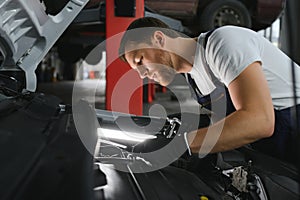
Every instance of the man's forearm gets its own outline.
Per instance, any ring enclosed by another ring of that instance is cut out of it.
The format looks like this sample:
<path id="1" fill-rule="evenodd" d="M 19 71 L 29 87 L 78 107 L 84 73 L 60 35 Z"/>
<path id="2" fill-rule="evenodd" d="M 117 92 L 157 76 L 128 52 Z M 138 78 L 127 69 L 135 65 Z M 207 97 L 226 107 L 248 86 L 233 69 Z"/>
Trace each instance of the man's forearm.
<path id="1" fill-rule="evenodd" d="M 268 119 L 264 113 L 258 112 L 250 112 L 242 110 L 233 113 L 224 119 L 220 121 L 209 127 L 200 129 L 192 132 L 188 134 L 188 138 L 192 152 L 195 153 L 206 154 L 210 152 L 218 152 L 225 151 L 240 147 L 246 144 L 248 144 L 265 137 L 269 137 L 272 133 L 272 120 Z"/>

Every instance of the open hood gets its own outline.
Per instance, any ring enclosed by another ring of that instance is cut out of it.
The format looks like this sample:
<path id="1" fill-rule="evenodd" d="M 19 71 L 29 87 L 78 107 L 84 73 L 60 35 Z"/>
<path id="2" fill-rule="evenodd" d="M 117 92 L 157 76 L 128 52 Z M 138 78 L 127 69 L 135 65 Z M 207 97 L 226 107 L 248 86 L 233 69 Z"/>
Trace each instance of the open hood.
<path id="1" fill-rule="evenodd" d="M 39 0 L 0 0 L 0 70 L 22 70 L 25 72 L 26 82 L 26 87 L 25 89 L 32 92 L 36 90 L 37 81 L 35 71 L 38 65 L 64 31 L 84 7 L 89 0 L 70 0 L 62 10 L 57 14 L 55 16 L 47 14 L 45 5 Z"/>

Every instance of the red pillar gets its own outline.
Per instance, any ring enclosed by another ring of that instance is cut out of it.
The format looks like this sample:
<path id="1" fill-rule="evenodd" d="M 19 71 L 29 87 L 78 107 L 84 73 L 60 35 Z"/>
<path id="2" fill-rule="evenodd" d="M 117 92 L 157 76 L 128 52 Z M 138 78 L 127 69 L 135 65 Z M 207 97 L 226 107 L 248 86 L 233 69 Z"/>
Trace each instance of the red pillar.
<path id="1" fill-rule="evenodd" d="M 129 65 L 119 59 L 118 58 L 118 51 L 121 37 L 120 33 L 124 32 L 130 23 L 137 18 L 144 17 L 144 0 L 107 0 L 106 3 L 106 56 L 107 67 L 106 74 L 106 109 L 118 112 L 123 112 L 138 115 L 142 115 L 143 101 L 142 81 L 139 77 L 137 73 L 133 73 Z M 128 7 L 128 11 L 123 8 Z M 135 6 L 128 6 L 135 4 Z M 136 88 L 139 84 L 140 87 Z"/>
<path id="2" fill-rule="evenodd" d="M 148 81 L 148 103 L 152 103 L 154 99 L 155 93 L 155 83 L 153 81 L 149 80 Z"/>

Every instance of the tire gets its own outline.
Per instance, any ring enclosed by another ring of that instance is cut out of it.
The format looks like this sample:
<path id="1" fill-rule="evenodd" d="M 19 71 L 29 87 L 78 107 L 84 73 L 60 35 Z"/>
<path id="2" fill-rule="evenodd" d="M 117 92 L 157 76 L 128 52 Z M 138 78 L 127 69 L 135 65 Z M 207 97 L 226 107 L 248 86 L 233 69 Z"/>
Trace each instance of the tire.
<path id="1" fill-rule="evenodd" d="M 251 18 L 250 14 L 248 10 L 245 6 L 244 4 L 237 0 L 214 0 L 201 10 L 203 11 L 199 11 L 200 17 L 200 27 L 202 31 L 206 31 L 219 27 L 226 25 L 233 25 L 251 28 Z"/>

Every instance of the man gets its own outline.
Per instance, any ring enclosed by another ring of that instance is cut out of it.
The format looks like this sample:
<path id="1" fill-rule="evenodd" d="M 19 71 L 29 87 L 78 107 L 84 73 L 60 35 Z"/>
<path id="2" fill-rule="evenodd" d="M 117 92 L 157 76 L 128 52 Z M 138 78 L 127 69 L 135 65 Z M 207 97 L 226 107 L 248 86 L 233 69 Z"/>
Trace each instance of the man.
<path id="1" fill-rule="evenodd" d="M 224 118 L 206 128 L 201 128 L 188 133 L 188 138 L 192 152 L 197 153 L 200 149 L 205 151 L 218 152 L 229 150 L 251 143 L 258 149 L 277 157 L 291 161 L 295 161 L 295 146 L 293 142 L 296 137 L 290 113 L 294 106 L 291 74 L 290 59 L 276 47 L 264 38 L 255 32 L 245 28 L 230 26 L 221 27 L 211 32 L 202 34 L 197 38 L 191 38 L 185 37 L 169 29 L 167 25 L 155 18 L 146 17 L 135 20 L 128 28 L 122 39 L 119 51 L 122 59 L 130 64 L 132 69 L 136 70 L 142 78 L 148 77 L 163 86 L 168 85 L 173 79 L 176 73 L 185 73 L 194 82 L 201 97 L 210 96 L 218 89 L 220 85 L 224 84 L 229 93 L 234 109 Z M 218 138 L 216 144 L 202 146 L 206 134 L 216 134 Z M 131 31 L 147 27 L 154 27 L 149 30 L 134 34 L 130 34 Z M 296 77 L 300 77 L 300 68 L 296 64 Z M 300 94 L 300 84 L 299 79 L 296 84 L 297 93 Z M 298 111 L 300 106 L 297 106 Z"/>

